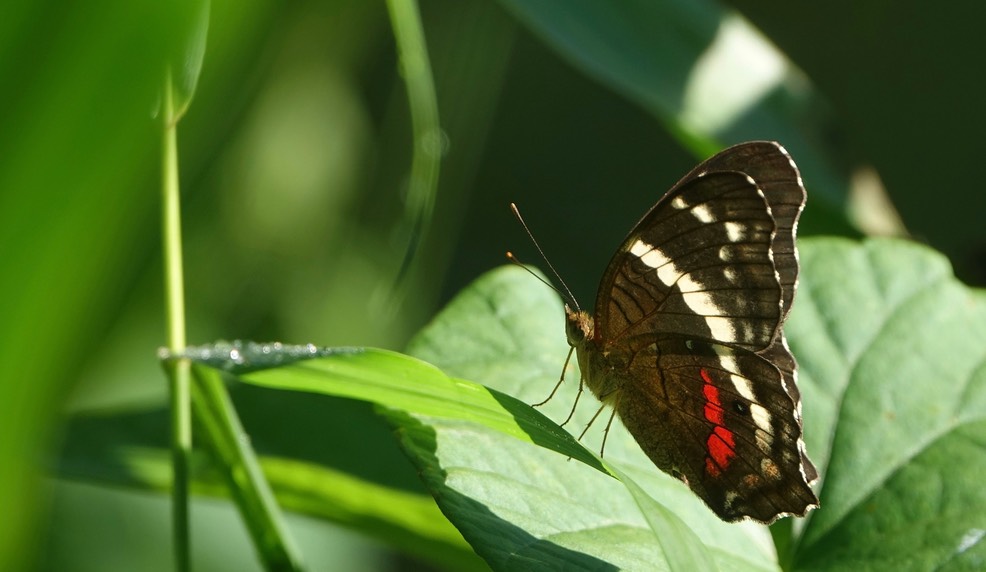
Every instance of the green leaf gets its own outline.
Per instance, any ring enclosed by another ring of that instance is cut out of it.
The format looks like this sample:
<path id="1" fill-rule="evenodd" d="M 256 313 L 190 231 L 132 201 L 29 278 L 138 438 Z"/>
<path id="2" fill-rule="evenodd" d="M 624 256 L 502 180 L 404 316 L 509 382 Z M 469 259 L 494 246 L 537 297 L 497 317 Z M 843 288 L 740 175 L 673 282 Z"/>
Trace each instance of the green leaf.
<path id="1" fill-rule="evenodd" d="M 822 508 L 815 513 L 804 530 L 795 563 L 813 568 L 889 569 L 906 563 L 916 569 L 981 567 L 986 560 L 986 543 L 981 542 L 986 528 L 986 491 L 980 481 L 986 466 L 986 302 L 983 292 L 966 288 L 952 276 L 947 259 L 925 248 L 907 242 L 875 240 L 861 244 L 832 239 L 802 249 L 803 279 L 788 332 L 795 354 L 799 356 L 808 450 L 827 467 L 820 497 Z"/>
<path id="2" fill-rule="evenodd" d="M 175 12 L 169 16 L 175 19 L 180 33 L 172 37 L 168 58 L 168 66 L 173 78 L 171 85 L 174 111 L 170 119 L 171 123 L 177 123 L 189 107 L 196 91 L 204 59 L 209 27 L 211 0 L 184 0 L 172 4 L 169 8 Z"/>
<path id="3" fill-rule="evenodd" d="M 22 570 L 36 564 L 40 526 L 48 516 L 47 491 L 38 462 L 61 436 L 58 418 L 86 365 L 107 345 L 107 333 L 128 303 L 141 273 L 154 266 L 154 205 L 158 204 L 151 177 L 158 169 L 149 161 L 160 141 L 150 117 L 155 95 L 160 93 L 166 37 L 175 29 L 160 17 L 159 3 L 103 1 L 59 5 L 17 1 L 5 2 L 0 25 L 0 76 L 5 78 L 0 137 L 0 248 L 4 279 L 0 281 L 0 310 L 5 326 L 0 338 L 0 503 L 4 508 L 5 535 L 0 536 L 0 570 Z M 44 356 L 45 348 L 59 348 L 58 358 Z"/>
<path id="4" fill-rule="evenodd" d="M 341 348 L 325 357 L 297 362 L 286 366 L 246 373 L 239 377 L 244 381 L 271 388 L 314 392 L 369 401 L 402 411 L 456 421 L 480 423 L 485 428 L 513 438 L 535 443 L 582 462 L 600 471 L 606 472 L 599 460 L 576 443 L 570 435 L 539 413 L 510 396 L 474 383 L 451 378 L 435 367 L 416 359 L 390 351 L 365 348 Z"/>

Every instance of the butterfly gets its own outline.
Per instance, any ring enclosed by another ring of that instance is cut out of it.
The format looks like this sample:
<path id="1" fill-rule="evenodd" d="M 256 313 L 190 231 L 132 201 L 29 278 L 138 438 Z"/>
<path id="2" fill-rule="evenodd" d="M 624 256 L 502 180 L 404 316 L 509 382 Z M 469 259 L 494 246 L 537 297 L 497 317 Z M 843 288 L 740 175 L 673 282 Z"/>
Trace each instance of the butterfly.
<path id="1" fill-rule="evenodd" d="M 674 185 L 635 226 L 614 255 L 600 280 L 594 315 L 566 305 L 567 338 L 577 355 L 583 383 L 602 402 L 610 406 L 657 468 L 681 480 L 725 522 L 748 518 L 769 524 L 781 516 L 803 516 L 819 503 L 810 486 L 818 475 L 805 450 L 796 362 L 782 332 L 796 293 L 799 267 L 795 236 L 806 193 L 797 166 L 779 143 L 756 141 L 735 145 L 701 163 Z"/>

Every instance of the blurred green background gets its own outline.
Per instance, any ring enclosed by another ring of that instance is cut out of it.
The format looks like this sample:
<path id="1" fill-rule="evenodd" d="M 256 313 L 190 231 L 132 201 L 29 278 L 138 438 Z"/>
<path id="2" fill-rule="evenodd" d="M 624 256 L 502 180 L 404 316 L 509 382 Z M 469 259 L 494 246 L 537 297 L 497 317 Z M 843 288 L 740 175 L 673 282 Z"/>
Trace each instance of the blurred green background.
<path id="1" fill-rule="evenodd" d="M 750 139 L 778 139 L 800 164 L 810 197 L 800 234 L 905 233 L 948 253 L 961 279 L 986 284 L 986 195 L 978 175 L 986 126 L 981 68 L 983 5 L 927 6 L 919 2 L 828 3 L 644 1 L 423 0 L 420 4 L 446 143 L 434 218 L 396 304 L 391 291 L 408 239 L 402 223 L 411 145 L 410 117 L 385 3 L 348 0 L 237 3 L 213 1 L 204 64 L 196 97 L 179 129 L 189 340 L 242 339 L 400 348 L 448 298 L 485 270 L 503 263 L 506 249 L 540 264 L 506 206 L 516 201 L 553 262 L 586 306 L 613 248 L 643 212 L 694 164 L 723 145 Z M 70 448 L 74 414 L 163 407 L 167 387 L 154 353 L 164 342 L 159 199 L 159 135 L 154 117 L 164 56 L 185 33 L 196 3 L 15 2 L 0 7 L 0 315 L 4 323 L 0 362 L 0 491 L 6 529 L 0 537 L 0 569 L 170 570 L 168 497 L 101 483 L 84 447 Z M 386 431 L 364 405 L 250 389 L 236 395 L 255 445 L 261 451 L 320 460 L 358 476 L 421 490 Z M 290 522 L 313 569 L 416 569 L 423 562 L 327 522 L 297 515 Z M 199 570 L 242 570 L 258 566 L 235 511 L 224 500 L 202 499 L 194 504 L 194 547 Z"/>

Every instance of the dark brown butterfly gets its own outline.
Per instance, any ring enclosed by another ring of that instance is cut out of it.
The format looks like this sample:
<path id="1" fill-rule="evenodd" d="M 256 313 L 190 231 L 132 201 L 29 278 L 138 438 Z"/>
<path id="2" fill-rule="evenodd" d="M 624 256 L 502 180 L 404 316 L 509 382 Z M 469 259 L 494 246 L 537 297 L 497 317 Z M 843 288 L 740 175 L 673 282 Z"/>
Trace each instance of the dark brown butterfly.
<path id="1" fill-rule="evenodd" d="M 610 405 L 652 461 L 662 470 L 682 480 L 724 521 L 748 518 L 767 523 L 786 515 L 802 516 L 819 503 L 810 486 L 818 474 L 805 452 L 795 360 L 781 330 L 794 300 L 799 268 L 794 236 L 806 194 L 796 165 L 783 147 L 773 142 L 747 142 L 727 149 L 700 164 L 670 189 L 630 232 L 605 271 L 598 291 L 594 315 L 566 307 L 568 341 L 576 350 L 584 384 L 603 402 Z"/>

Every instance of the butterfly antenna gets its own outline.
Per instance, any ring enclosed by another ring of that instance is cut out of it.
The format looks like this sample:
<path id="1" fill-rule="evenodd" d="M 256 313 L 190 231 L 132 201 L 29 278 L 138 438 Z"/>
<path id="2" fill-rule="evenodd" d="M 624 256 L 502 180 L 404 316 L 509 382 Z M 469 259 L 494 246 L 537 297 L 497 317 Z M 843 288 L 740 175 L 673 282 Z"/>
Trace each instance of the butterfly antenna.
<path id="1" fill-rule="evenodd" d="M 560 290 L 553 284 L 546 280 L 541 276 L 534 272 L 516 257 L 511 251 L 506 252 L 506 258 L 523 269 L 536 279 L 556 292 L 563 298 L 567 297 L 566 293 Z"/>
<path id="2" fill-rule="evenodd" d="M 550 262 L 521 215 L 518 208 L 515 203 L 510 203 L 510 208 L 522 226 L 550 270 L 561 285 L 565 292 L 563 292 L 537 275 L 534 276 L 560 294 L 562 297 L 567 299 L 577 311 L 581 311 L 580 306 L 569 288 Z M 508 252 L 507 257 L 516 263 L 522 265 L 520 262 L 512 253 Z"/>

